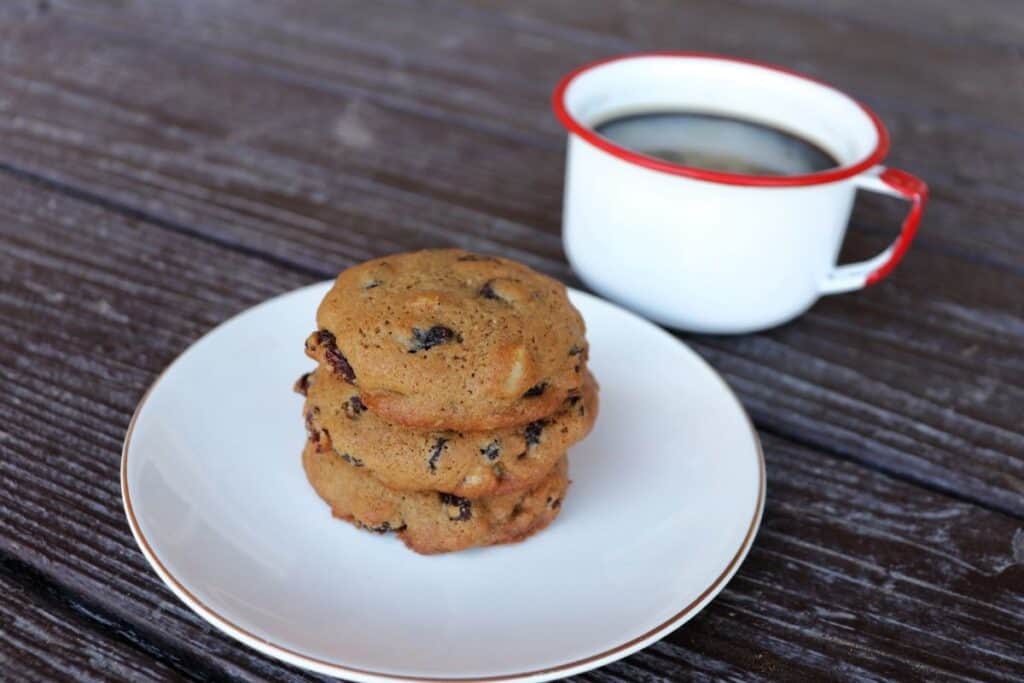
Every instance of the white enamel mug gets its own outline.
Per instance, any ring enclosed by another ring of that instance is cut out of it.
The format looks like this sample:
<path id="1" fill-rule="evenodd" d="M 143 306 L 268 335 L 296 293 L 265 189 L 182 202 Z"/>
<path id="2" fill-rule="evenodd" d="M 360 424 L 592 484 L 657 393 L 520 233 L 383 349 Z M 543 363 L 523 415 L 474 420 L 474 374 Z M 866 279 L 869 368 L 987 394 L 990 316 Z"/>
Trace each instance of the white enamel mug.
<path id="1" fill-rule="evenodd" d="M 743 333 L 778 325 L 806 311 L 821 295 L 857 290 L 883 279 L 902 258 L 914 237 L 927 196 L 927 185 L 909 173 L 880 165 L 889 148 L 888 132 L 869 108 L 828 85 L 774 66 L 719 56 L 690 53 L 654 53 L 618 57 L 585 66 L 564 77 L 552 97 L 555 113 L 569 132 L 562 236 L 569 261 L 579 277 L 594 290 L 670 327 L 708 333 Z M 708 171 L 676 164 L 633 152 L 595 133 L 596 125 L 627 114 L 674 110 L 719 114 L 759 122 L 799 135 L 830 153 L 841 165 L 826 171 L 800 176 L 754 176 Z M 912 205 L 896 241 L 872 260 L 836 265 L 857 189 L 906 198 Z"/>

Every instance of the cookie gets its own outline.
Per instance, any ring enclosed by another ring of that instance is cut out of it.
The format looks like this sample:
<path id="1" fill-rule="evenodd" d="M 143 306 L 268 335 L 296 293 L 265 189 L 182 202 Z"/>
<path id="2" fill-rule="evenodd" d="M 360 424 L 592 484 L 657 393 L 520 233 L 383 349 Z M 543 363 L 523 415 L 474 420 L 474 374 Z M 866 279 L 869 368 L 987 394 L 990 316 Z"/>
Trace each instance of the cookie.
<path id="1" fill-rule="evenodd" d="M 473 500 L 438 492 L 396 492 L 384 486 L 365 470 L 343 461 L 332 449 L 319 449 L 310 441 L 303 452 L 303 465 L 309 481 L 317 493 L 330 507 L 335 516 L 378 533 L 396 532 L 409 548 L 424 555 L 519 541 L 547 526 L 558 515 L 568 483 L 566 458 L 561 458 L 548 476 L 528 491 Z"/>
<path id="2" fill-rule="evenodd" d="M 510 493 L 530 488 L 544 478 L 571 445 L 583 439 L 591 429 L 597 414 L 597 384 L 589 372 L 585 370 L 582 391 L 567 398 L 556 413 L 525 425 L 481 432 L 415 431 L 390 423 L 366 408 L 356 388 L 325 367 L 320 367 L 310 379 L 301 380 L 295 387 L 307 396 L 305 411 L 311 439 L 325 447 L 332 447 L 343 460 L 357 467 L 362 467 L 387 487 L 404 491 L 433 490 L 470 498 Z"/>
<path id="3" fill-rule="evenodd" d="M 581 388 L 587 352 L 583 319 L 567 298 L 564 285 L 521 264 L 503 258 L 482 256 L 455 249 L 417 251 L 371 260 L 342 272 L 317 311 L 318 330 L 307 341 L 307 354 L 345 381 L 357 386 L 364 405 L 391 422 L 418 429 L 486 430 L 530 423 L 556 411 L 570 394 Z"/>

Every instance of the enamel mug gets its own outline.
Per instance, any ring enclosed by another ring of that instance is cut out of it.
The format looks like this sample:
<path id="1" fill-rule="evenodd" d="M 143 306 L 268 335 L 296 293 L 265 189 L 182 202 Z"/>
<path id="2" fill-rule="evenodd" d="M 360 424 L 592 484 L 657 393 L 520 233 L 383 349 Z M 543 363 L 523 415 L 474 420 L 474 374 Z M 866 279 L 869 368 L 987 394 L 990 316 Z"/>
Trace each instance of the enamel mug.
<path id="1" fill-rule="evenodd" d="M 564 77 L 553 95 L 554 112 L 569 132 L 565 184 L 563 237 L 568 259 L 579 277 L 592 289 L 670 327 L 706 333 L 742 333 L 776 326 L 805 312 L 820 296 L 857 290 L 883 279 L 903 257 L 915 235 L 927 196 L 927 185 L 911 174 L 881 165 L 889 147 L 888 133 L 875 112 L 828 85 L 778 67 L 737 59 L 693 53 L 657 53 L 617 57 L 585 66 Z M 769 125 L 815 143 L 838 161 L 840 166 L 808 175 L 756 176 L 710 171 L 671 163 L 631 151 L 596 133 L 593 128 L 609 120 L 634 113 L 685 111 L 730 116 Z M 910 202 L 910 210 L 894 243 L 870 260 L 842 265 L 836 264 L 857 189 L 897 196 Z"/>

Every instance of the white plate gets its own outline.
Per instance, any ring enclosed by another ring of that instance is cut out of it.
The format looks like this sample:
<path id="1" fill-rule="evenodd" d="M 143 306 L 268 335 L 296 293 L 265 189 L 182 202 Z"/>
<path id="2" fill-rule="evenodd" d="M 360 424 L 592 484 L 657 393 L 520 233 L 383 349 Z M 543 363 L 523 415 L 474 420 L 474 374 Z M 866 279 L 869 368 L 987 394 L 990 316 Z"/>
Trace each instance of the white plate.
<path id="1" fill-rule="evenodd" d="M 122 490 L 130 527 L 148 561 L 176 595 L 211 624 L 255 649 L 298 666 L 359 681 L 456 679 L 541 681 L 574 674 L 620 659 L 660 638 L 693 617 L 722 589 L 747 554 L 759 524 L 764 500 L 764 466 L 758 440 L 743 409 L 719 376 L 681 342 L 643 319 L 588 294 L 572 291 L 572 299 L 587 321 L 593 372 L 601 384 L 601 413 L 593 434 L 569 452 L 572 484 L 560 517 L 546 530 L 523 543 L 438 556 L 416 556 L 393 537 L 370 534 L 334 519 L 307 483 L 299 460 L 304 438 L 300 397 L 291 392 L 291 383 L 311 365 L 301 352 L 317 305 L 329 286 L 326 282 L 278 297 L 235 317 L 198 341 L 169 367 L 141 401 L 127 433 L 122 462 Z"/>

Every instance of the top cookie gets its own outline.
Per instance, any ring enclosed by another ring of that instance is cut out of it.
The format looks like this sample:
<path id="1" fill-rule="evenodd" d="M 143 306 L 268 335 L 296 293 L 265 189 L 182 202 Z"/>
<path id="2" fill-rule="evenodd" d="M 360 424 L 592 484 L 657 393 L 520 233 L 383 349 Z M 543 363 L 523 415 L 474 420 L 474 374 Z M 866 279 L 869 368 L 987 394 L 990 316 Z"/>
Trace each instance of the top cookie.
<path id="1" fill-rule="evenodd" d="M 485 430 L 524 424 L 548 415 L 558 409 L 569 394 L 581 388 L 587 351 L 583 319 L 567 298 L 564 285 L 517 262 L 453 249 L 420 251 L 374 259 L 342 272 L 320 306 L 316 317 L 320 330 L 307 340 L 307 353 L 357 387 L 368 408 L 391 422 L 422 429 Z"/>

